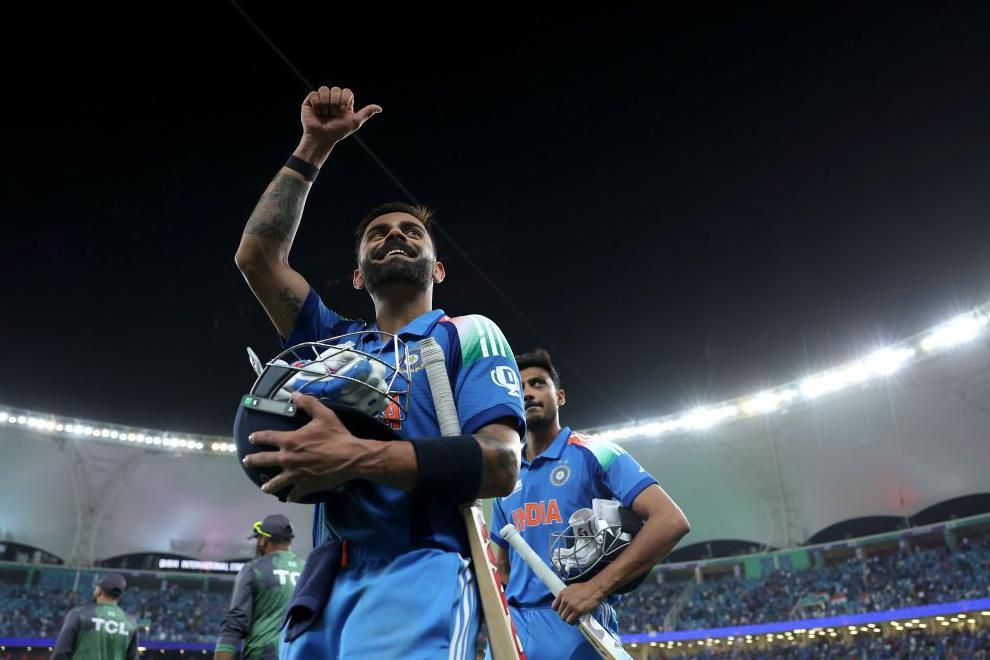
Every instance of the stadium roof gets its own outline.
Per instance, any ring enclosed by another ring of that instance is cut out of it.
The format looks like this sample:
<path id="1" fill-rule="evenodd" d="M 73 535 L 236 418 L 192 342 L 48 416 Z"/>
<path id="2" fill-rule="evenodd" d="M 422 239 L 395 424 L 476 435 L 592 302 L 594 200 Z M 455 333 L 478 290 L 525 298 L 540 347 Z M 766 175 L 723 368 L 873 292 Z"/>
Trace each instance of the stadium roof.
<path id="1" fill-rule="evenodd" d="M 990 408 L 990 347 L 987 340 L 988 305 L 892 346 L 871 348 L 864 357 L 760 393 L 632 425 L 592 430 L 598 435 L 620 442 L 653 474 L 684 509 L 693 525 L 685 544 L 732 538 L 770 547 L 788 547 L 805 542 L 821 530 L 842 521 L 863 516 L 908 516 L 947 499 L 989 491 L 990 444 L 986 432 Z M 0 535 L 69 558 L 97 558 L 139 551 L 175 552 L 208 559 L 242 556 L 247 542 L 240 542 L 252 521 L 277 510 L 290 511 L 298 530 L 309 530 L 309 508 L 279 504 L 246 481 L 231 453 L 229 438 L 170 433 L 54 416 L 0 407 L 0 438 L 10 470 L 4 485 L 23 504 L 3 509 Z"/>

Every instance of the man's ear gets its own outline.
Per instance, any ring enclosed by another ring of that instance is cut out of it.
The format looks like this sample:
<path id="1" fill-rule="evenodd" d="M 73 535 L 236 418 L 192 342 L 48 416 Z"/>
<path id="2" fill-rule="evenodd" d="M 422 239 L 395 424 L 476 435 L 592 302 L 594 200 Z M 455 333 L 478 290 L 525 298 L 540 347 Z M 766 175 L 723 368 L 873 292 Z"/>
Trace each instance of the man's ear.
<path id="1" fill-rule="evenodd" d="M 433 281 L 435 284 L 439 284 L 443 282 L 446 276 L 445 268 L 442 262 L 436 261 L 434 265 L 433 272 Z"/>
<path id="2" fill-rule="evenodd" d="M 359 290 L 364 288 L 364 279 L 359 267 L 353 271 L 352 279 L 352 283 L 354 288 Z"/>
<path id="3" fill-rule="evenodd" d="M 566 402 L 566 395 L 564 389 L 561 388 L 557 390 L 557 401 L 558 407 L 563 407 Z"/>

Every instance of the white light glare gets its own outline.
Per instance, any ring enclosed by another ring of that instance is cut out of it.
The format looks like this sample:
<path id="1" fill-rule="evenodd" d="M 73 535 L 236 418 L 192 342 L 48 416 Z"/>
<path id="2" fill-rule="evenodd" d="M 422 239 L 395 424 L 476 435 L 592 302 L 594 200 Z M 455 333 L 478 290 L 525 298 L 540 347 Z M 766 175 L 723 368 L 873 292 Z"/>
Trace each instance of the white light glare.
<path id="1" fill-rule="evenodd" d="M 946 348 L 958 345 L 974 339 L 982 330 L 988 321 L 986 317 L 979 315 L 977 316 L 965 316 L 959 317 L 939 327 L 921 341 L 921 347 L 926 351 L 931 351 L 941 348 Z"/>
<path id="2" fill-rule="evenodd" d="M 764 391 L 757 394 L 741 404 L 742 410 L 746 415 L 766 414 L 778 410 L 781 405 L 788 402 L 798 395 L 798 391 L 791 389 L 779 391 Z"/>
<path id="3" fill-rule="evenodd" d="M 703 430 L 711 428 L 721 422 L 736 416 L 739 412 L 737 407 L 733 405 L 728 405 L 715 408 L 702 408 L 694 410 L 684 415 L 678 419 L 678 425 L 682 428 L 689 430 Z"/>
<path id="4" fill-rule="evenodd" d="M 899 349 L 885 349 L 877 351 L 869 356 L 865 360 L 866 364 L 872 374 L 882 376 L 886 376 L 895 372 L 905 365 L 908 360 L 915 356 L 916 352 L 914 349 L 906 348 Z"/>

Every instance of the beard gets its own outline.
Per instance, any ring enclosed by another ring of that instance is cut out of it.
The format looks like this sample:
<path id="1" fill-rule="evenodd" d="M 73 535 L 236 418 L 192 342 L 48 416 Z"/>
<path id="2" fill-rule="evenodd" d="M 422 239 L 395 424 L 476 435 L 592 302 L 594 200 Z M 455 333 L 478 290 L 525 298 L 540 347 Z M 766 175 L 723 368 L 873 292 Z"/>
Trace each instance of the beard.
<path id="1" fill-rule="evenodd" d="M 528 429 L 541 430 L 545 429 L 551 426 L 556 416 L 556 410 L 552 410 L 546 407 L 540 408 L 531 408 L 526 411 L 526 424 Z M 530 413 L 529 410 L 534 410 L 534 413 Z"/>
<path id="2" fill-rule="evenodd" d="M 427 257 L 421 257 L 414 260 L 400 259 L 390 259 L 383 262 L 364 259 L 359 266 L 365 281 L 365 288 L 373 295 L 384 287 L 397 284 L 411 286 L 418 290 L 426 290 L 432 281 L 434 261 Z"/>
<path id="3" fill-rule="evenodd" d="M 256 543 L 255 552 L 255 558 L 263 556 L 263 552 L 260 543 Z"/>

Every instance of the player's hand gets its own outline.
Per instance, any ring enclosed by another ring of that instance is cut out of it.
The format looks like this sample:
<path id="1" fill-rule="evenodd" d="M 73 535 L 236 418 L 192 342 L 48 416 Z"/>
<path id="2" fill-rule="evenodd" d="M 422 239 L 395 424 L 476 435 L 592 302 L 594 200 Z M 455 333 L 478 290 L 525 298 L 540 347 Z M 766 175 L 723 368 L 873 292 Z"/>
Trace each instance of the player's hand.
<path id="1" fill-rule="evenodd" d="M 334 412 L 322 404 L 317 398 L 295 392 L 292 396 L 293 403 L 312 418 L 310 422 L 295 431 L 258 431 L 249 436 L 250 443 L 277 446 L 277 451 L 259 452 L 248 456 L 242 461 L 246 466 L 259 467 L 280 467 L 282 471 L 263 485 L 261 490 L 270 494 L 291 486 L 288 501 L 295 501 L 310 493 L 330 490 L 354 477 L 351 471 L 361 441 L 351 434 Z"/>
<path id="2" fill-rule="evenodd" d="M 354 93 L 346 88 L 321 86 L 318 90 L 308 94 L 301 107 L 301 121 L 303 129 L 303 140 L 312 142 L 328 150 L 336 144 L 358 130 L 369 119 L 383 109 L 379 106 L 372 103 L 356 111 Z"/>
<path id="3" fill-rule="evenodd" d="M 601 591 L 592 581 L 568 585 L 559 592 L 552 604 L 552 608 L 557 612 L 566 623 L 573 625 L 577 624 L 580 617 L 592 611 L 603 601 L 607 594 Z"/>

